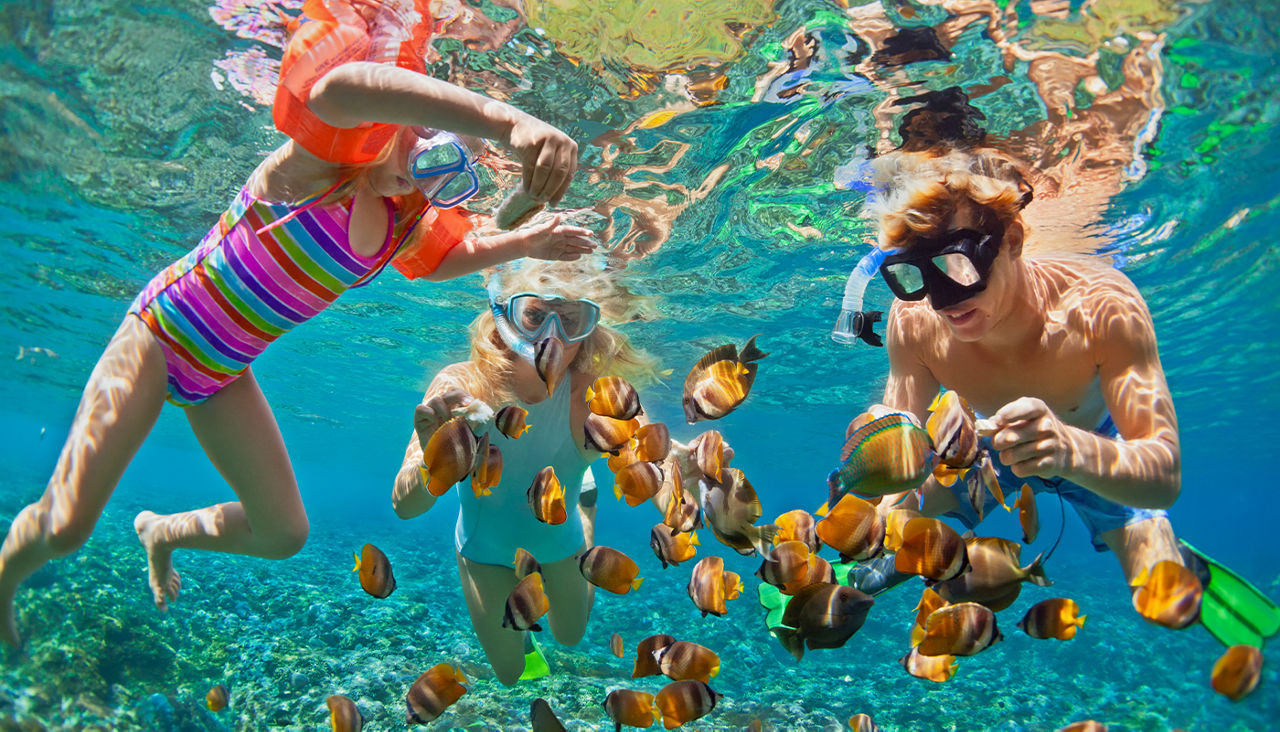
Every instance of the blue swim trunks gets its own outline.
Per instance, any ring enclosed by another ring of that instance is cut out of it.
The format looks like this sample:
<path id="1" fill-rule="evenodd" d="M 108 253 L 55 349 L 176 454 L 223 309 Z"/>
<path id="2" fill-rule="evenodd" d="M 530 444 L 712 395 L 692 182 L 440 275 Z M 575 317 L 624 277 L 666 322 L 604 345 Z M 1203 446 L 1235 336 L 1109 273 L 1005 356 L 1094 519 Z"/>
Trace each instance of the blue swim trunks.
<path id="1" fill-rule="evenodd" d="M 1061 478 L 1017 477 L 1011 469 L 1000 462 L 997 452 L 991 448 L 990 438 L 983 438 L 983 447 L 988 449 L 998 473 L 1000 484 L 1009 502 L 1015 500 L 1023 484 L 1029 484 L 1035 494 L 1056 492 L 1075 509 L 1089 531 L 1093 545 L 1098 552 L 1107 551 L 1109 547 L 1099 538 L 1102 533 L 1148 519 L 1168 516 L 1166 510 L 1136 508 L 1112 502 L 1081 486 Z M 943 515 L 958 520 L 972 530 L 980 523 L 977 513 L 969 503 L 966 487 L 963 480 L 957 480 L 950 488 L 960 505 L 960 509 Z M 1121 439 L 1109 414 L 1102 424 L 1093 431 L 1105 437 Z M 987 491 L 983 515 L 989 514 L 998 504 L 995 498 Z"/>

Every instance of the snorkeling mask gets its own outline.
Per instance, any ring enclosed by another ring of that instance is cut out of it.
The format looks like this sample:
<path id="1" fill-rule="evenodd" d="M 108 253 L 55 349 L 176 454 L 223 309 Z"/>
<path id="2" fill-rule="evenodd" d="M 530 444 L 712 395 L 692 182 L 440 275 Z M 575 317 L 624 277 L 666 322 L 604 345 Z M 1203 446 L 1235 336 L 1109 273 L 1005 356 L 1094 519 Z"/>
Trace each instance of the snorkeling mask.
<path id="1" fill-rule="evenodd" d="M 406 169 L 413 185 L 437 208 L 448 209 L 459 205 L 475 195 L 479 189 L 479 178 L 466 148 L 457 136 L 449 132 L 428 130 L 419 126 L 412 129 L 418 139 L 409 150 L 406 161 Z"/>
<path id="2" fill-rule="evenodd" d="M 500 280 L 496 275 L 489 280 L 488 291 L 490 306 L 499 335 L 511 350 L 530 362 L 534 361 L 536 343 L 548 337 L 555 337 L 567 344 L 583 341 L 594 331 L 600 320 L 600 307 L 594 302 L 584 299 L 569 299 L 526 292 L 516 294 L 501 302 Z"/>
<path id="3" fill-rule="evenodd" d="M 879 266 L 880 273 L 897 298 L 908 301 L 917 301 L 929 297 L 931 306 L 936 310 L 948 308 L 984 290 L 1003 235 L 1002 231 L 993 234 L 967 229 L 960 229 L 929 238 L 918 238 L 909 250 L 889 254 Z"/>

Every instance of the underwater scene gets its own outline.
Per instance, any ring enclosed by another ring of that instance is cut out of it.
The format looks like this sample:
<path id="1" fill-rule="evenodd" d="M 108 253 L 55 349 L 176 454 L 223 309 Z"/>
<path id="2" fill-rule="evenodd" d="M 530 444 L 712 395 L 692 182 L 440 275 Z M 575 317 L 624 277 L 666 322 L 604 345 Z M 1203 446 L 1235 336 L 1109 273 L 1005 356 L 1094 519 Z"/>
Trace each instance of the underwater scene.
<path id="1" fill-rule="evenodd" d="M 1280 444 L 1280 249 L 1280 4 L 1265 0 L 73 0 L 0 1 L 0 239 L 8 261 L 0 275 L 0 524 L 9 527 L 0 559 L 0 649 L 0 730 L 592 730 L 636 727 L 747 730 L 1280 730 L 1280 552 L 1271 450 Z M 276 341 L 240 379 L 171 280 L 222 277 L 187 254 L 235 231 L 254 247 L 335 241 L 360 271 L 297 298 L 324 312 L 290 332 L 270 315 L 229 316 L 246 341 Z M 324 134 L 361 130 L 394 142 L 359 161 L 327 157 L 277 128 L 291 68 L 367 59 L 371 79 L 304 87 L 300 107 Z M 1012 275 L 1037 257 L 1084 283 L 1036 318 L 1035 348 L 971 349 L 984 308 L 1023 315 L 1050 296 Z M 433 236 L 453 220 L 465 230 L 412 281 L 393 243 L 401 202 L 416 196 Z M 337 173 L 285 200 L 255 194 L 252 182 L 321 168 Z M 573 174 L 477 121 L 510 111 Z M 393 217 L 363 240 L 366 193 Z M 1064 453 L 1089 489 L 1054 476 Z M 307 108 L 332 88 L 359 103 Z M 921 224 L 953 193 L 942 227 Z M 202 335 L 160 335 L 180 320 Z M 1036 295 L 1012 305 L 1013 281 Z M 463 137 L 433 137 L 433 120 Z"/>

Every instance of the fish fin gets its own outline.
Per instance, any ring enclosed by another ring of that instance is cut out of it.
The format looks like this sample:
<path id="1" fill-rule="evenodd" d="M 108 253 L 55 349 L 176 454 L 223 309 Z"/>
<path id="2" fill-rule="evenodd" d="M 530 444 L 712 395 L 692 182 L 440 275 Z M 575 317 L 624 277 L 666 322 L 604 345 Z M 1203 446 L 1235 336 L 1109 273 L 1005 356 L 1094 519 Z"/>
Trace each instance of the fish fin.
<path id="1" fill-rule="evenodd" d="M 1150 568 L 1146 567 L 1135 577 L 1129 582 L 1131 587 L 1141 587 L 1147 584 L 1150 578 Z"/>
<path id="2" fill-rule="evenodd" d="M 829 501 L 824 503 L 813 512 L 815 516 L 825 517 L 829 512 Z"/>
<path id="3" fill-rule="evenodd" d="M 1077 627 L 1083 627 L 1084 623 L 1087 618 L 1087 615 L 1078 616 L 1074 624 Z"/>
<path id="4" fill-rule="evenodd" d="M 540 632 L 543 628 L 539 624 L 535 623 L 528 628 L 528 630 L 536 632 Z"/>
<path id="5" fill-rule="evenodd" d="M 1048 578 L 1043 565 L 1043 554 L 1036 557 L 1027 569 L 1028 573 L 1028 580 L 1039 586 L 1049 586 L 1054 583 Z"/>
<path id="6" fill-rule="evenodd" d="M 804 654 L 804 640 L 795 629 L 780 626 L 769 629 L 770 631 L 779 641 L 786 650 L 795 658 L 798 664 L 802 659 Z"/>
<path id="7" fill-rule="evenodd" d="M 630 583 L 631 590 L 638 590 L 641 585 L 643 581 L 643 577 L 638 577 Z"/>
<path id="8" fill-rule="evenodd" d="M 692 545 L 701 546 L 695 531 L 690 530 L 690 542 Z"/>
<path id="9" fill-rule="evenodd" d="M 753 546 L 763 559 L 772 560 L 772 554 L 770 546 L 774 541 L 780 528 L 773 524 L 767 524 L 759 527 Z"/>
<path id="10" fill-rule="evenodd" d="M 585 394 L 585 401 L 590 402 L 593 398 L 595 394 L 592 386 L 589 386 Z"/>
<path id="11" fill-rule="evenodd" d="M 759 360 L 768 356 L 769 354 L 759 349 L 755 342 L 759 334 L 756 334 L 751 337 L 743 347 L 739 353 L 738 360 L 743 363 Z"/>
<path id="12" fill-rule="evenodd" d="M 934 397 L 927 409 L 931 412 L 935 411 L 938 407 L 944 392 L 940 390 Z"/>
<path id="13" fill-rule="evenodd" d="M 617 500 L 621 500 L 623 496 L 623 492 L 619 485 L 615 482 L 613 489 L 614 494 Z"/>
<path id="14" fill-rule="evenodd" d="M 360 557 L 358 553 L 353 552 L 354 562 L 355 562 L 352 572 L 358 572 L 360 568 L 361 562 Z"/>

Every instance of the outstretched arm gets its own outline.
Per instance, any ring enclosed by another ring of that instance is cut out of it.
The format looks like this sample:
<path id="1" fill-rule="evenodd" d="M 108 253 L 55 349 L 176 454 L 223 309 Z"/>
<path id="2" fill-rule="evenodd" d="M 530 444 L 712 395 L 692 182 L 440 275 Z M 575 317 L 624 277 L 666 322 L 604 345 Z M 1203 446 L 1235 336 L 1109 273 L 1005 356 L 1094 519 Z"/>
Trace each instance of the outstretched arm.
<path id="1" fill-rule="evenodd" d="M 562 198 L 577 167 L 578 145 L 562 131 L 508 104 L 410 70 L 374 62 L 351 62 L 339 66 L 324 76 L 311 90 L 308 106 L 323 122 L 339 128 L 353 128 L 367 122 L 425 126 L 496 140 L 510 147 L 521 160 L 524 188 L 539 201 L 555 203 Z"/>
<path id="2" fill-rule="evenodd" d="M 1061 476 L 1117 503 L 1140 508 L 1168 508 L 1180 494 L 1180 445 L 1174 408 L 1159 358 L 1151 316 L 1137 291 L 1128 282 L 1102 304 L 1094 317 L 1093 334 L 1100 344 L 1098 372 L 1102 394 L 1122 440 L 1112 439 L 1062 423 L 1041 399 L 1021 398 L 1000 409 L 993 419 L 1003 428 L 993 438 L 993 443 L 1001 452 L 1001 460 L 1018 475 Z"/>
<path id="3" fill-rule="evenodd" d="M 524 227 L 512 232 L 485 236 L 468 237 L 451 249 L 433 272 L 425 277 L 432 281 L 443 281 L 522 257 L 550 260 L 572 261 L 592 252 L 597 246 L 594 234 L 590 229 L 560 223 L 562 217 L 556 216 L 543 223 Z"/>
<path id="4" fill-rule="evenodd" d="M 435 378 L 425 394 L 422 402 L 415 410 L 414 431 L 408 442 L 403 461 L 394 481 L 392 497 L 393 508 L 398 516 L 403 519 L 413 518 L 430 509 L 438 498 L 427 491 L 422 477 L 423 449 L 438 427 L 449 419 L 454 409 L 470 402 L 472 398 L 463 387 L 462 371 L 468 364 L 462 363 L 446 367 Z"/>

